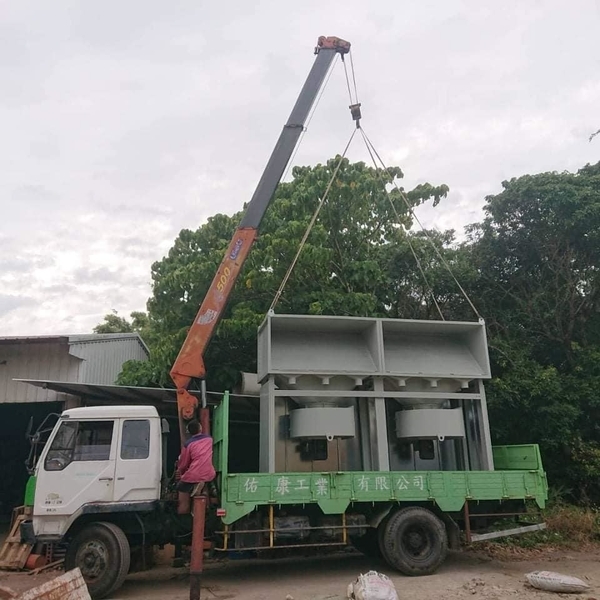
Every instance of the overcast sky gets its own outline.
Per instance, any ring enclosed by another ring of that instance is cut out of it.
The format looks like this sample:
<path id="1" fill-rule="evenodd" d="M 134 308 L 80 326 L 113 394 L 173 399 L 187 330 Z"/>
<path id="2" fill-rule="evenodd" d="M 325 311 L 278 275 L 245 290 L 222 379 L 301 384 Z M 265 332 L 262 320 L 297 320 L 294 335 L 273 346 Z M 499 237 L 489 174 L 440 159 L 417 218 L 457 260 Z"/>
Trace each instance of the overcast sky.
<path id="1" fill-rule="evenodd" d="M 166 253 L 181 228 L 198 228 L 212 213 L 237 211 L 248 200 L 314 59 L 312 50 L 319 35 L 335 35 L 351 41 L 365 130 L 388 163 L 403 167 L 408 188 L 419 182 L 446 183 L 452 191 L 439 207 L 420 212 L 427 226 L 458 229 L 481 218 L 485 195 L 498 192 L 502 179 L 547 170 L 573 170 L 600 159 L 600 137 L 589 144 L 588 135 L 600 127 L 600 4 L 591 0 L 463 1 L 447 0 L 241 1 L 170 0 L 84 1 L 0 0 L 0 203 L 0 336 L 89 332 L 111 308 L 126 316 L 133 310 L 143 310 L 150 291 L 150 265 Z M 340 153 L 352 129 L 343 71 L 338 63 L 294 163 L 313 164 Z M 358 143 L 349 154 L 353 160 L 367 157 Z"/>

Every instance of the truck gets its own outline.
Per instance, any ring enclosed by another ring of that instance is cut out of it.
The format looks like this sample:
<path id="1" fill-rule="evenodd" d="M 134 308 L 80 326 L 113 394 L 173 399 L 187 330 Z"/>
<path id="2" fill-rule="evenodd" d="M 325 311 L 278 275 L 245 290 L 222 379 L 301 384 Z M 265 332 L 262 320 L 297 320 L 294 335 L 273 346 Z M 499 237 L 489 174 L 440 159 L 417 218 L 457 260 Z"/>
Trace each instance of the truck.
<path id="1" fill-rule="evenodd" d="M 119 588 L 130 570 L 132 553 L 167 544 L 190 547 L 190 599 L 200 598 L 203 556 L 206 550 L 219 554 L 341 549 L 351 545 L 366 554 L 380 556 L 394 569 L 406 575 L 434 574 L 449 550 L 468 542 L 541 529 L 545 524 L 518 521 L 545 506 L 548 490 L 538 445 L 491 446 L 484 381 L 491 377 L 484 322 L 423 321 L 358 317 L 267 314 L 258 332 L 258 370 L 240 391 L 252 393 L 260 428 L 257 472 L 231 472 L 232 453 L 247 451 L 232 442 L 230 413 L 235 394 L 189 393 L 192 381 L 205 379 L 203 356 L 315 100 L 335 56 L 348 54 L 351 44 L 340 39 L 320 37 L 315 62 L 260 181 L 186 338 L 171 372 L 176 389 L 181 444 L 186 441 L 186 424 L 197 417 L 213 440 L 213 461 L 217 475 L 211 490 L 194 494 L 191 507 L 176 489 L 174 478 L 168 475 L 167 441 L 169 428 L 155 406 L 87 406 L 63 411 L 41 452 L 25 496 L 30 516 L 21 524 L 21 540 L 31 544 L 65 544 L 65 569 L 80 568 L 93 599 L 108 597 Z M 496 521 L 513 520 L 516 526 L 498 531 Z M 359 112 L 354 104 L 350 109 L 356 122 Z"/>

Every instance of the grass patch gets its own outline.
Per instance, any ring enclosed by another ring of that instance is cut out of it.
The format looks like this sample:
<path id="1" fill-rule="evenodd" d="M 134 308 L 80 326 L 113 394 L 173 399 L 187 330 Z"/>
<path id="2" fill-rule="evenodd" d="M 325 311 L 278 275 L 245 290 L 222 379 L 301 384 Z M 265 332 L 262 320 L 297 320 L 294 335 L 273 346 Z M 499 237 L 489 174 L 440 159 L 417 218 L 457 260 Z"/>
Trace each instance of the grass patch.
<path id="1" fill-rule="evenodd" d="M 555 538 L 565 543 L 572 544 L 592 544 L 600 542 L 600 514 L 597 509 L 576 507 L 572 506 L 563 505 L 550 508 L 545 515 L 545 520 L 548 527 L 547 533 L 551 534 Z"/>
<path id="2" fill-rule="evenodd" d="M 600 513 L 596 508 L 578 507 L 560 503 L 555 503 L 543 512 L 543 519 L 547 525 L 546 530 L 498 539 L 493 541 L 472 544 L 472 550 L 481 551 L 495 558 L 521 558 L 526 559 L 560 550 L 580 550 L 592 549 L 597 550 L 600 545 Z"/>

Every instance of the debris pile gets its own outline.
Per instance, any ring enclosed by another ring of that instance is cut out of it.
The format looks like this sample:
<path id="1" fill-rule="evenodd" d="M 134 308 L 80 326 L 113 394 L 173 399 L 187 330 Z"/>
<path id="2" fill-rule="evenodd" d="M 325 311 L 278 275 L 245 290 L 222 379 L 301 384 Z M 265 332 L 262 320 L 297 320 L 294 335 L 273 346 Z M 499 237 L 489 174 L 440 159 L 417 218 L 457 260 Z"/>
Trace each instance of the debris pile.
<path id="1" fill-rule="evenodd" d="M 91 600 L 86 584 L 79 569 L 74 569 L 25 592 L 18 594 L 11 589 L 6 587 L 0 587 L 0 600 Z"/>

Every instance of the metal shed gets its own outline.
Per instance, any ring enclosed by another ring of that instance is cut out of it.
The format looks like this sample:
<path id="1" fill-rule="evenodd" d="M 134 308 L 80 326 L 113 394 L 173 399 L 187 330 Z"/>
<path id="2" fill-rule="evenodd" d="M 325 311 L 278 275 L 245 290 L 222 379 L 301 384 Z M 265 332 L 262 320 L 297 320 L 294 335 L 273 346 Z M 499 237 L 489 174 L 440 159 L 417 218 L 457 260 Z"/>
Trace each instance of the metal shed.
<path id="1" fill-rule="evenodd" d="M 0 338 L 0 404 L 29 403 L 64 401 L 65 396 L 52 390 L 18 384 L 15 379 L 42 379 L 85 383 L 104 384 L 113 384 L 120 372 L 124 363 L 129 360 L 147 360 L 149 352 L 141 337 L 136 333 L 57 336 L 7 337 Z"/>
<path id="2" fill-rule="evenodd" d="M 138 333 L 121 334 L 59 335 L 24 337 L 0 337 L 0 457 L 0 480 L 4 483 L 0 488 L 0 519 L 9 514 L 13 507 L 20 503 L 27 475 L 24 463 L 29 451 L 29 444 L 24 435 L 31 417 L 37 426 L 49 413 L 61 412 L 66 406 L 77 406 L 78 400 L 66 390 L 26 385 L 16 380 L 22 379 L 45 380 L 102 385 L 113 384 L 121 371 L 124 363 L 129 360 L 147 360 L 150 353 Z"/>

